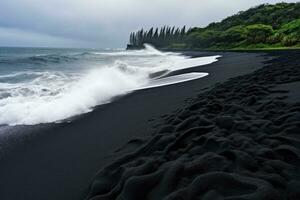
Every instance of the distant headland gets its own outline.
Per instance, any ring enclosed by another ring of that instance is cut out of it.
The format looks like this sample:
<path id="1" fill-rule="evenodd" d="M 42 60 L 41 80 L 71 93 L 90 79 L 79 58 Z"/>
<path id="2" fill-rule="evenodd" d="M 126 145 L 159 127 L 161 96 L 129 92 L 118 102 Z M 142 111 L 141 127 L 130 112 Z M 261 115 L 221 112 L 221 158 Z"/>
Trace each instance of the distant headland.
<path id="1" fill-rule="evenodd" d="M 151 28 L 147 30 L 142 29 L 136 32 L 131 32 L 128 46 L 127 47 L 128 50 L 135 49 L 142 49 L 144 43 L 149 43 L 160 49 L 202 49 L 214 50 L 231 49 L 235 50 L 244 49 L 271 49 L 300 48 L 300 3 L 279 3 L 274 5 L 264 4 L 251 8 L 246 11 L 242 11 L 232 16 L 226 18 L 220 22 L 214 22 L 203 28 L 195 27 L 186 30 L 186 27 L 181 28 L 166 26 L 160 28 Z"/>

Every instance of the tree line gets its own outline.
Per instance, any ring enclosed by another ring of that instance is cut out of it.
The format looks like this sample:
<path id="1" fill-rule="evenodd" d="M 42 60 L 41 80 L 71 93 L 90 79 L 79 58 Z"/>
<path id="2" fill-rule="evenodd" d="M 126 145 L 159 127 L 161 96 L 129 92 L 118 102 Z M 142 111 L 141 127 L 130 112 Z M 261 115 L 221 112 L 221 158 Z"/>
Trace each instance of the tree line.
<path id="1" fill-rule="evenodd" d="M 153 27 L 148 30 L 146 30 L 142 29 L 136 32 L 132 32 L 130 35 L 129 44 L 135 47 L 143 47 L 144 42 L 145 43 L 149 43 L 157 47 L 164 47 L 169 46 L 172 44 L 180 44 L 184 43 L 185 37 L 187 32 L 186 27 L 185 25 L 181 28 L 173 26 L 174 27 L 168 26 L 164 26 L 161 28 L 155 28 Z"/>
<path id="2" fill-rule="evenodd" d="M 300 3 L 278 3 L 274 5 L 264 4 L 251 8 L 246 11 L 240 12 L 219 22 L 210 24 L 204 28 L 194 28 L 187 34 L 185 43 L 187 48 L 233 49 L 234 48 L 268 48 L 295 47 L 300 46 Z"/>
<path id="3" fill-rule="evenodd" d="M 194 49 L 237 49 L 242 48 L 246 49 L 257 48 L 270 48 L 293 47 L 300 47 L 300 3 L 278 3 L 273 5 L 269 4 L 264 4 L 260 5 L 226 18 L 220 22 L 212 23 L 207 26 L 202 28 L 196 27 L 186 30 L 186 27 L 180 28 L 165 26 L 160 29 L 158 28 L 152 28 L 146 31 L 142 29 L 136 32 L 131 33 L 129 44 L 134 47 L 139 48 L 143 48 L 143 43 L 149 43 L 159 48 Z"/>

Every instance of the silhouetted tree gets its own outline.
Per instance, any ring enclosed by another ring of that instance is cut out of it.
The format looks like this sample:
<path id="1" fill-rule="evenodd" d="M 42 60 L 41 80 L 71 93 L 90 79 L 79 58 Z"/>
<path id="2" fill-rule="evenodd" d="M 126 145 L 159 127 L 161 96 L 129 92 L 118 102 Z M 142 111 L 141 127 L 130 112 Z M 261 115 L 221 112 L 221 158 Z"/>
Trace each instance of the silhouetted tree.
<path id="1" fill-rule="evenodd" d="M 152 44 L 157 47 L 165 47 L 173 44 L 174 43 L 179 43 L 177 44 L 183 43 L 186 35 L 187 34 L 185 26 L 181 28 L 176 28 L 174 25 L 173 27 L 167 26 L 163 26 L 161 29 L 152 27 L 147 31 L 143 29 L 140 30 L 136 32 L 131 33 L 130 36 L 129 43 L 135 47 L 143 47 L 143 43 L 148 43 Z"/>

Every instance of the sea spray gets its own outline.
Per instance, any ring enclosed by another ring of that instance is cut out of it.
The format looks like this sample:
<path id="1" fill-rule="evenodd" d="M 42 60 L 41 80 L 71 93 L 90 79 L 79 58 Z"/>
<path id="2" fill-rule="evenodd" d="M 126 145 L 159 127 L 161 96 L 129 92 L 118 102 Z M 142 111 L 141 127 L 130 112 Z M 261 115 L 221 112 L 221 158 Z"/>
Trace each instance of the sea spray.
<path id="1" fill-rule="evenodd" d="M 177 53 L 167 52 L 161 52 L 146 44 L 146 48 L 142 50 L 130 51 L 119 50 L 99 51 L 92 50 L 79 52 L 45 52 L 41 55 L 28 55 L 28 53 L 23 55 L 6 55 L 1 57 L 0 61 L 0 65 L 4 65 L 12 71 L 0 71 L 0 124 L 17 125 L 23 124 L 30 125 L 42 123 L 59 122 L 67 118 L 89 112 L 97 105 L 109 103 L 113 97 L 131 92 L 136 90 L 156 87 L 178 83 L 204 77 L 208 73 L 192 73 L 173 76 L 169 77 L 164 77 L 170 72 L 191 67 L 209 64 L 218 60 L 219 56 L 215 56 L 192 58 Z M 156 73 L 161 74 L 161 78 L 157 77 L 153 78 L 151 75 Z M 43 59 L 32 59 L 33 57 L 41 58 Z M 26 61 L 20 64 L 21 60 Z"/>

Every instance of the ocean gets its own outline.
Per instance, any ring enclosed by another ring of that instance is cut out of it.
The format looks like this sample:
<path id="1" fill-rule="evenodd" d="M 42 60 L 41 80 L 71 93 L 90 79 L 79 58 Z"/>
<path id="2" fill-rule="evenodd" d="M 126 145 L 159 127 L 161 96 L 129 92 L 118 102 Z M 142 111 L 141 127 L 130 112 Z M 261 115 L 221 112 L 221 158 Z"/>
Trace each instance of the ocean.
<path id="1" fill-rule="evenodd" d="M 128 51 L 120 49 L 109 49 L 105 50 L 91 49 L 71 49 L 37 48 L 0 48 L 0 125 L 31 125 L 43 123 L 60 122 L 71 117 L 92 111 L 95 106 L 108 103 L 116 96 L 123 95 L 133 91 L 156 87 L 160 87 L 171 84 L 177 84 L 186 81 L 201 78 L 208 75 L 208 73 L 190 73 L 173 76 L 166 76 L 171 72 L 191 67 L 209 64 L 217 61 L 220 56 L 215 56 L 192 58 L 183 55 L 179 53 L 165 52 L 159 51 L 147 44 L 145 49 L 141 50 Z"/>

